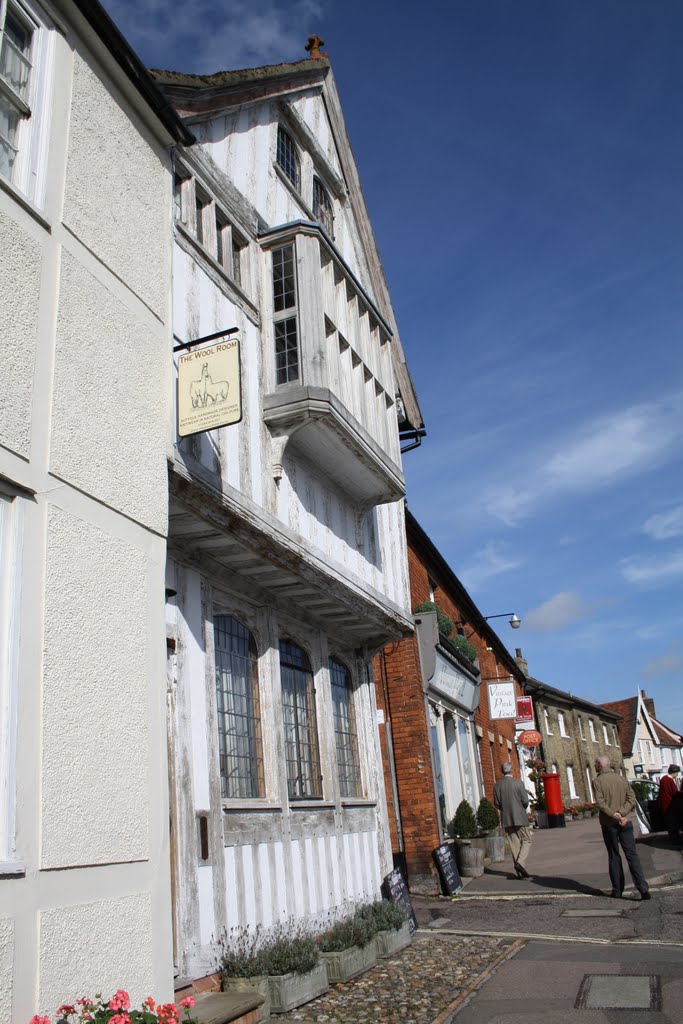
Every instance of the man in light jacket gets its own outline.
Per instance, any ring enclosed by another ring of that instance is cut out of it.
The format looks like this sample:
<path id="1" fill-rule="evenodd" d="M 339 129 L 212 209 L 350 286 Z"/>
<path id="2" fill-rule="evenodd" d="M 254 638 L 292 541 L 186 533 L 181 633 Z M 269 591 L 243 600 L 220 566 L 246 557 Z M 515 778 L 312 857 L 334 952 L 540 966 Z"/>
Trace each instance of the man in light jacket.
<path id="1" fill-rule="evenodd" d="M 650 900 L 649 887 L 641 865 L 636 847 L 633 826 L 628 817 L 635 807 L 636 799 L 633 789 L 624 777 L 613 770 L 608 757 L 604 756 L 595 759 L 595 768 L 598 775 L 594 782 L 594 795 L 599 808 L 599 819 L 602 829 L 603 839 L 608 852 L 609 873 L 612 886 L 611 897 L 622 898 L 625 882 L 624 870 L 620 854 L 620 845 L 624 852 L 635 887 L 640 892 L 642 900 Z"/>
<path id="2" fill-rule="evenodd" d="M 522 878 L 531 877 L 524 865 L 531 846 L 531 832 L 528 819 L 527 810 L 529 803 L 529 795 L 522 782 L 512 778 L 512 764 L 508 761 L 501 764 L 503 778 L 494 784 L 494 804 L 500 814 L 502 824 L 507 834 L 517 875 Z"/>

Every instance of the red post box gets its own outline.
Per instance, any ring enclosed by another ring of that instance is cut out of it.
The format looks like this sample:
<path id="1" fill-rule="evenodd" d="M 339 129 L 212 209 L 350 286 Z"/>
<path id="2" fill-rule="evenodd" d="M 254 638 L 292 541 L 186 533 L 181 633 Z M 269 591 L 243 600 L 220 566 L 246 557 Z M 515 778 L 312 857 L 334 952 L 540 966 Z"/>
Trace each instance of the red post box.
<path id="1" fill-rule="evenodd" d="M 556 773 L 550 773 L 542 775 L 548 818 L 548 828 L 565 827 L 565 822 L 560 785 L 560 776 Z"/>

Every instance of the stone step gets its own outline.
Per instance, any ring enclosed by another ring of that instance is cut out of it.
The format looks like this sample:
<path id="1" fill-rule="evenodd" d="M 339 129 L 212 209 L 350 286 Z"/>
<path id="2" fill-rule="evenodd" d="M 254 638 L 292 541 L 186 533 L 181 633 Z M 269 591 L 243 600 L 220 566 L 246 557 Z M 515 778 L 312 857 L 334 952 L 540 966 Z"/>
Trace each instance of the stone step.
<path id="1" fill-rule="evenodd" d="M 222 993 L 210 993 L 197 996 L 195 1006 L 191 1013 L 192 1017 L 201 1024 L 229 1024 L 234 1021 L 238 1024 L 258 1024 L 262 1018 L 260 1008 L 264 1001 L 264 997 L 255 990 L 251 991 L 245 991 Z"/>

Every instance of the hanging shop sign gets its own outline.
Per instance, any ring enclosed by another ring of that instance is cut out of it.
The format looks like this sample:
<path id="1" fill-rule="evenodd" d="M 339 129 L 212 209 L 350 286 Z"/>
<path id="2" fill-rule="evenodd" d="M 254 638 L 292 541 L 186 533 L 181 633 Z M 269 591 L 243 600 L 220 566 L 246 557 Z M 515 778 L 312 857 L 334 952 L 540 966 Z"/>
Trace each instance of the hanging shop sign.
<path id="1" fill-rule="evenodd" d="M 534 747 L 540 745 L 542 742 L 542 737 L 541 733 L 535 730 L 525 730 L 519 734 L 518 741 L 522 746 Z"/>
<path id="2" fill-rule="evenodd" d="M 178 363 L 177 405 L 178 411 L 178 435 L 183 437 L 238 423 L 242 418 L 240 356 L 239 339 L 229 338 L 214 345 L 179 356 Z"/>
<path id="3" fill-rule="evenodd" d="M 522 696 L 516 698 L 516 705 L 517 709 L 516 722 L 517 725 L 523 725 L 529 723 L 534 723 L 533 703 L 531 696 Z"/>
<path id="4" fill-rule="evenodd" d="M 515 686 L 514 681 L 492 681 L 488 683 L 489 710 L 491 719 L 515 719 L 517 714 Z"/>
<path id="5" fill-rule="evenodd" d="M 479 701 L 479 687 L 477 683 L 463 672 L 437 650 L 434 673 L 429 683 L 429 689 L 447 698 L 470 713 L 477 709 Z"/>

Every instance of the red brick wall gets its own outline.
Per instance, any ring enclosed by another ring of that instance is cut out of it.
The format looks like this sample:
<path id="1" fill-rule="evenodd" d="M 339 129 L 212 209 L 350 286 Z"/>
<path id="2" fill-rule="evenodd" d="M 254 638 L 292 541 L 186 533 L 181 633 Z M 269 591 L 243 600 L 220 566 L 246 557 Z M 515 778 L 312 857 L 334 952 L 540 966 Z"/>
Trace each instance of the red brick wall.
<path id="1" fill-rule="evenodd" d="M 412 637 L 388 646 L 376 658 L 373 664 L 378 708 L 384 709 L 386 725 L 379 730 L 393 850 L 395 855 L 401 851 L 401 836 L 410 889 L 418 893 L 439 893 L 440 887 L 431 851 L 439 844 L 438 807 L 435 799 L 430 738 L 416 639 Z M 486 685 L 482 682 L 480 704 L 474 720 L 484 733 L 479 742 L 485 793 L 492 800 L 494 782 L 500 775 L 500 761 L 512 760 L 514 775 L 519 776 L 519 764 L 514 750 L 514 721 L 490 721 Z M 440 609 L 457 623 L 463 620 L 454 597 L 443 589 L 408 540 L 408 561 L 412 609 L 430 599 L 430 576 L 435 585 L 434 598 Z M 508 679 L 511 671 L 491 651 L 487 651 L 485 642 L 468 627 L 466 633 L 478 650 L 483 680 Z M 392 778 L 387 740 L 388 731 L 392 741 L 396 779 Z M 395 799 L 399 804 L 400 823 L 396 820 Z M 494 734 L 493 747 L 489 739 L 489 732 Z M 513 743 L 512 752 L 507 746 L 507 740 Z"/>

